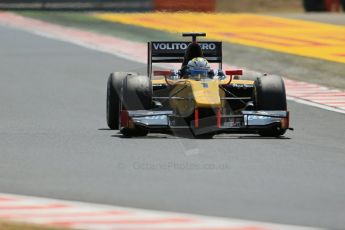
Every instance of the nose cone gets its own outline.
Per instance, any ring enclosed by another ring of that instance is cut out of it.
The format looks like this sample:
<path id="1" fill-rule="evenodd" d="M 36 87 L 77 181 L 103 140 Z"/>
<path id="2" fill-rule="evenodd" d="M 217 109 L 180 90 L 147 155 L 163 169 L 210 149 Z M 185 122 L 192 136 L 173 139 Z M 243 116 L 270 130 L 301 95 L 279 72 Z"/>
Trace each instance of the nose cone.
<path id="1" fill-rule="evenodd" d="M 191 86 L 192 88 L 193 96 L 195 101 L 196 107 L 202 108 L 217 107 L 221 106 L 221 103 L 219 89 L 219 85 L 218 80 L 203 80 L 199 81 L 190 81 Z"/>

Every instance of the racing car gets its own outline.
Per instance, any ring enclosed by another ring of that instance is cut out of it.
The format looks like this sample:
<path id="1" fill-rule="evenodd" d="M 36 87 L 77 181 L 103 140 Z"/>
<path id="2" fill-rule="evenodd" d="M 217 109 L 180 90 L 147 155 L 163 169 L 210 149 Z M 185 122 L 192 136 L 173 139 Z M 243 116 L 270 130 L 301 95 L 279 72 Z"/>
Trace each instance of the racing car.
<path id="1" fill-rule="evenodd" d="M 148 42 L 148 64 L 146 76 L 131 72 L 115 72 L 110 74 L 107 84 L 107 123 L 110 129 L 119 129 L 121 134 L 127 137 L 138 136 L 144 136 L 150 133 L 170 133 L 175 134 L 183 132 L 190 132 L 194 138 L 212 138 L 215 134 L 228 133 L 249 133 L 258 134 L 265 137 L 278 137 L 284 135 L 289 128 L 289 112 L 287 106 L 284 82 L 281 77 L 273 75 L 251 76 L 245 75 L 243 70 L 236 69 L 222 70 L 222 41 L 196 41 L 199 36 L 205 37 L 207 33 L 183 33 L 183 37 L 192 37 L 191 41 L 170 42 L 162 41 L 154 41 Z M 161 69 L 163 63 L 182 63 L 181 68 L 173 69 Z M 153 70 L 153 63 L 160 63 L 159 68 Z M 211 69 L 211 65 L 217 67 Z"/>

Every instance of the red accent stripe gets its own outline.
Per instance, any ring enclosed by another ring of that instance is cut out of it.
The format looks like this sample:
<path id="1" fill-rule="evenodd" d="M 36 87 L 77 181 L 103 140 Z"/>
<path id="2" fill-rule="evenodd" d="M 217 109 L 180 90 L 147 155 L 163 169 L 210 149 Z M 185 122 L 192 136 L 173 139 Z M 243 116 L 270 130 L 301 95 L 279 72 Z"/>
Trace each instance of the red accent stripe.
<path id="1" fill-rule="evenodd" d="M 127 110 L 122 110 L 121 113 L 121 127 L 128 127 L 129 115 Z"/>
<path id="2" fill-rule="evenodd" d="M 156 71 L 152 71 L 154 72 L 154 76 L 167 76 L 171 75 L 172 71 L 168 70 L 154 70 Z"/>
<path id="3" fill-rule="evenodd" d="M 217 108 L 217 127 L 220 128 L 221 128 L 221 108 Z"/>
<path id="4" fill-rule="evenodd" d="M 197 107 L 195 110 L 194 116 L 195 114 L 195 128 L 198 128 L 199 126 L 199 112 Z"/>
<path id="5" fill-rule="evenodd" d="M 225 71 L 226 75 L 234 76 L 232 75 L 243 75 L 243 70 L 227 70 Z"/>

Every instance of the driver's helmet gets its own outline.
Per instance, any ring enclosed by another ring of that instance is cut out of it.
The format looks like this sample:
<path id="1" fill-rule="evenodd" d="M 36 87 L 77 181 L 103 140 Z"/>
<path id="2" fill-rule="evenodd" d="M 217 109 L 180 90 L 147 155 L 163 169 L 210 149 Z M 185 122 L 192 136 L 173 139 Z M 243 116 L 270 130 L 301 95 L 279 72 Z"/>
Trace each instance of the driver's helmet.
<path id="1" fill-rule="evenodd" d="M 187 67 L 187 73 L 188 77 L 194 79 L 198 79 L 207 78 L 210 70 L 210 66 L 208 62 L 205 58 L 199 57 L 195 58 L 194 58 L 188 62 Z"/>

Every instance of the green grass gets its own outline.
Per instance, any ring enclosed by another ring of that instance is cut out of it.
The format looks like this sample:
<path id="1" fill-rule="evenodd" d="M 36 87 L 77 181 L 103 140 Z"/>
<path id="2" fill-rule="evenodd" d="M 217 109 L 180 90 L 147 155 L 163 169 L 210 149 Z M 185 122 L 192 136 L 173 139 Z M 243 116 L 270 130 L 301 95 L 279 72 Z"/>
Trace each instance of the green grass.
<path id="1" fill-rule="evenodd" d="M 224 57 L 224 62 L 237 66 L 263 72 L 281 75 L 288 78 L 314 83 L 320 84 L 334 88 L 345 89 L 345 64 L 287 54 L 254 47 L 245 46 L 231 43 L 225 43 L 223 51 Z M 58 12 L 26 11 L 19 13 L 25 16 L 31 17 L 66 26 L 79 28 L 91 31 L 134 41 L 145 42 L 153 40 L 179 40 L 183 39 L 179 35 L 141 27 L 120 24 L 103 21 L 94 17 L 90 13 L 70 12 Z"/>

